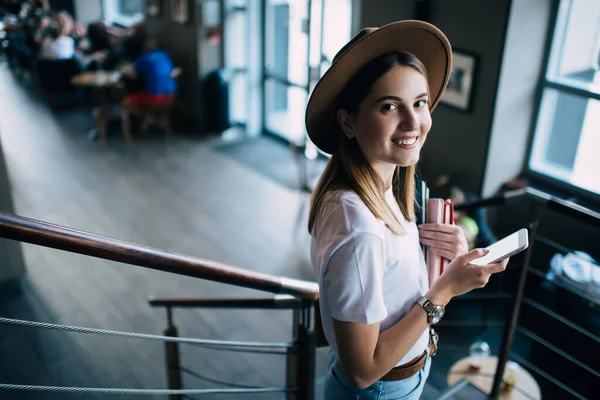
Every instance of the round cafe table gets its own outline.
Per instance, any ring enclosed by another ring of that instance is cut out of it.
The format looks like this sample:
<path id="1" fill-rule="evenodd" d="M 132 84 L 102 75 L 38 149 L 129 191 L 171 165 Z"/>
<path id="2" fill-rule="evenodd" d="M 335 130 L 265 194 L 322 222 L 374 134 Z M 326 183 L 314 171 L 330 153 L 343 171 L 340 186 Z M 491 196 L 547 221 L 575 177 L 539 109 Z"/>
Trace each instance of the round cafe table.
<path id="1" fill-rule="evenodd" d="M 71 83 L 76 86 L 98 88 L 103 88 L 110 87 L 118 83 L 120 79 L 121 75 L 119 72 L 111 71 L 104 71 L 101 70 L 97 71 L 93 71 L 83 72 L 76 75 L 71 79 Z"/>
<path id="2" fill-rule="evenodd" d="M 90 87 L 94 92 L 93 98 L 96 105 L 94 112 L 94 117 L 97 127 L 98 145 L 100 149 L 103 149 L 106 139 L 106 123 L 111 119 L 120 116 L 120 113 L 117 113 L 109 107 L 108 101 L 109 95 L 109 90 L 119 83 L 122 74 L 118 71 L 90 71 L 77 74 L 71 80 L 72 85 L 80 87 Z M 131 142 L 131 139 L 125 131 L 124 133 L 126 142 Z"/>
<path id="3" fill-rule="evenodd" d="M 477 370 L 470 367 L 470 357 L 463 358 L 454 364 L 451 368 L 447 376 L 447 382 L 448 386 L 452 386 L 462 379 L 466 379 L 477 388 L 488 394 L 492 393 L 491 392 L 498 360 L 497 356 L 489 356 L 484 359 L 481 369 Z M 501 388 L 498 398 L 500 400 L 541 400 L 541 392 L 538 384 L 528 371 L 520 366 L 517 373 L 517 379 L 515 387 L 511 389 Z"/>

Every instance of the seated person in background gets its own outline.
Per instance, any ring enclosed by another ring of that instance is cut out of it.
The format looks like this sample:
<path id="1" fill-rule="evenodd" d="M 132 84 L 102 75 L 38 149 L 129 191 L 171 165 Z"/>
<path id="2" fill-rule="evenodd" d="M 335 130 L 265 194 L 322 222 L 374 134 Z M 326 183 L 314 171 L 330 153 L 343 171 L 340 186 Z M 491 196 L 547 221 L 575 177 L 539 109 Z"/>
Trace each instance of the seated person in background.
<path id="1" fill-rule="evenodd" d="M 66 35 L 65 28 L 50 27 L 45 30 L 41 45 L 41 49 L 40 58 L 48 60 L 61 60 L 76 59 L 82 70 L 87 70 L 91 63 L 101 63 L 106 56 L 106 51 L 101 51 L 86 55 L 79 54 L 76 48 L 75 41 L 71 36 Z"/>
<path id="2" fill-rule="evenodd" d="M 50 18 L 51 13 L 47 1 L 29 1 L 31 2 L 26 2 L 24 6 L 27 11 L 24 14 L 22 21 L 26 28 L 25 31 L 27 44 L 31 53 L 31 56 L 34 60 L 39 54 L 40 50 L 40 44 L 41 34 L 44 28 L 45 30 L 44 22 L 47 22 Z"/>
<path id="3" fill-rule="evenodd" d="M 109 33 L 107 26 L 102 22 L 94 22 L 88 26 L 86 38 L 79 44 L 78 49 L 86 58 L 91 59 L 88 69 L 93 70 L 101 69 L 114 70 L 118 67 L 120 60 L 120 55 L 113 38 Z"/>
<path id="4" fill-rule="evenodd" d="M 134 62 L 142 53 L 145 39 L 147 35 L 146 35 L 144 26 L 142 22 L 140 22 L 135 24 L 130 27 L 128 33 L 122 37 L 121 42 L 121 47 L 120 51 L 122 59 L 126 61 Z"/>
<path id="5" fill-rule="evenodd" d="M 111 39 L 106 26 L 103 22 L 94 22 L 89 25 L 87 31 L 87 38 L 89 43 L 89 47 L 90 48 L 86 49 L 88 53 L 92 53 L 98 51 L 111 50 L 112 46 Z"/>
<path id="6" fill-rule="evenodd" d="M 116 60 L 109 59 L 109 64 L 112 60 L 113 65 L 121 63 L 126 65 L 134 63 L 143 52 L 144 41 L 147 36 L 143 22 L 139 22 L 131 26 L 125 35 L 120 38 L 117 50 L 116 51 Z M 123 78 L 123 82 L 127 93 L 131 93 L 143 91 L 145 89 L 141 79 L 134 79 L 133 77 L 125 75 Z"/>
<path id="7" fill-rule="evenodd" d="M 41 42 L 46 35 L 47 29 L 53 26 L 57 26 L 59 31 L 61 32 L 61 36 L 71 37 L 74 41 L 75 45 L 84 37 L 86 36 L 86 29 L 80 23 L 76 23 L 67 11 L 61 11 L 57 13 L 45 14 L 41 19 L 35 30 L 34 35 L 37 42 Z"/>
<path id="8" fill-rule="evenodd" d="M 64 11 L 56 13 L 56 20 L 60 29 L 64 34 L 68 36 L 72 36 L 75 30 L 75 23 L 73 19 L 68 12 Z"/>
<path id="9" fill-rule="evenodd" d="M 141 81 L 143 90 L 139 92 L 133 93 L 125 97 L 124 102 L 126 106 L 133 109 L 148 106 L 156 106 L 166 104 L 172 101 L 177 88 L 175 80 L 171 77 L 174 67 L 171 58 L 165 51 L 158 49 L 155 39 L 148 37 L 144 41 L 144 51 L 136 60 L 132 71 L 129 75 Z"/>
<path id="10" fill-rule="evenodd" d="M 102 64 L 98 63 L 97 67 L 108 70 L 122 69 L 124 66 L 128 66 L 134 62 L 135 58 L 130 60 L 122 54 L 122 45 L 118 42 L 122 39 L 110 32 L 109 28 L 104 22 L 95 22 L 88 25 L 87 33 L 87 47 L 83 49 L 86 54 L 91 54 L 99 52 L 106 54 L 106 58 L 102 60 Z M 131 93 L 133 90 L 129 90 Z"/>
<path id="11" fill-rule="evenodd" d="M 72 37 L 66 35 L 64 29 L 62 32 L 59 28 L 53 27 L 49 27 L 45 32 L 41 45 L 41 57 L 50 60 L 63 60 L 70 59 L 75 57 L 75 42 Z"/>
<path id="12" fill-rule="evenodd" d="M 64 34 L 73 38 L 77 47 L 82 39 L 86 37 L 87 34 L 86 29 L 81 23 L 75 22 L 72 16 L 67 11 L 63 10 L 56 14 L 56 18 L 59 28 Z"/>
<path id="13" fill-rule="evenodd" d="M 37 1 L 25 2 L 23 5 L 25 10 L 23 14 L 23 19 L 26 25 L 31 29 L 35 29 L 39 23 L 39 21 L 50 13 L 50 9 L 48 1 L 35 0 Z"/>
<path id="14" fill-rule="evenodd" d="M 44 38 L 47 34 L 47 30 L 52 26 L 52 18 L 47 15 L 42 18 L 41 18 L 39 23 L 33 32 L 33 36 L 35 41 L 38 45 L 39 46 Z"/>

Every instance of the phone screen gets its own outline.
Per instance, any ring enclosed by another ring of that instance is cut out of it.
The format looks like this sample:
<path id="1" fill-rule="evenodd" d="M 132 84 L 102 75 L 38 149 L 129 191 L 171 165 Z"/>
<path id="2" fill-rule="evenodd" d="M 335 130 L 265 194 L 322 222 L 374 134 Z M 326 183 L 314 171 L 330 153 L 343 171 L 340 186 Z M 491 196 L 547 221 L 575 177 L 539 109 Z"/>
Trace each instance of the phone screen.
<path id="1" fill-rule="evenodd" d="M 510 235 L 487 247 L 489 253 L 485 256 L 472 261 L 471 263 L 477 265 L 486 265 L 491 263 L 498 262 L 517 253 L 526 249 L 528 245 L 527 229 L 522 229 Z"/>

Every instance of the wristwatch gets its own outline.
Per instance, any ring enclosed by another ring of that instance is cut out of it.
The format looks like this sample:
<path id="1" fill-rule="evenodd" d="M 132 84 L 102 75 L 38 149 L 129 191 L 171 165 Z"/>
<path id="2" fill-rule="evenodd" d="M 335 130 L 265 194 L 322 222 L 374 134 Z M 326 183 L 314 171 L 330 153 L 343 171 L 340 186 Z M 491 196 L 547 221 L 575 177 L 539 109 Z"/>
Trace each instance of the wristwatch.
<path id="1" fill-rule="evenodd" d="M 445 311 L 445 307 L 443 306 L 437 305 L 432 302 L 424 296 L 421 296 L 417 302 L 417 304 L 424 308 L 427 313 L 428 319 L 429 324 L 433 325 L 438 323 L 444 315 Z"/>

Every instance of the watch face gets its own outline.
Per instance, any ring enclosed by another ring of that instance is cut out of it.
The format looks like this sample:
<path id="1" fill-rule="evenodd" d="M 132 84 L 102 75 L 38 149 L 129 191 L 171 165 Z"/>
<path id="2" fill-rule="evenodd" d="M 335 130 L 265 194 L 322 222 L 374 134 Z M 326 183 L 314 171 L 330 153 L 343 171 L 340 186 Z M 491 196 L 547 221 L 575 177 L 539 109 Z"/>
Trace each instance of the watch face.
<path id="1" fill-rule="evenodd" d="M 445 310 L 444 308 L 441 308 L 435 312 L 432 319 L 432 323 L 435 324 L 439 322 L 442 318 L 444 316 Z"/>

